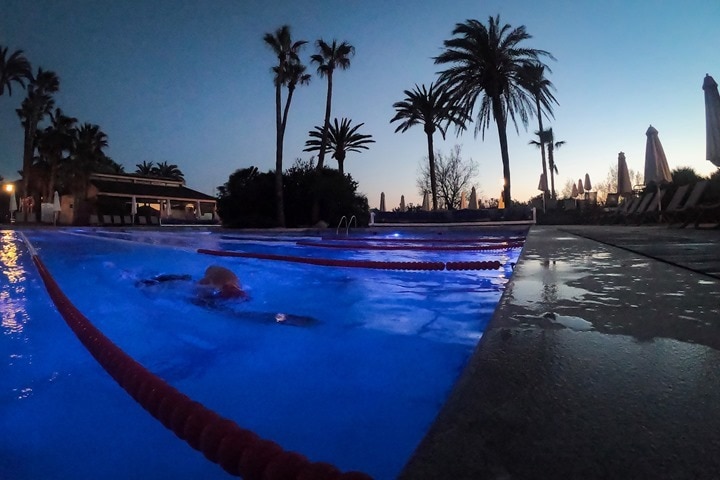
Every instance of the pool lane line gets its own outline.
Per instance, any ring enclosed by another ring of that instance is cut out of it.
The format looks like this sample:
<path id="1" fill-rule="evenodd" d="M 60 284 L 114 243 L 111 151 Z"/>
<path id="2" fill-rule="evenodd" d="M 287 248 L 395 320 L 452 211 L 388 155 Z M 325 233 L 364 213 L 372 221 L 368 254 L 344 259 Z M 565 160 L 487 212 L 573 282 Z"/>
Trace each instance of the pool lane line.
<path id="1" fill-rule="evenodd" d="M 113 379 L 149 413 L 193 448 L 203 453 L 207 459 L 219 465 L 228 473 L 249 480 L 294 479 L 339 480 L 370 480 L 370 476 L 360 472 L 342 472 L 333 465 L 322 462 L 311 462 L 299 453 L 286 451 L 277 443 L 263 439 L 251 431 L 240 427 L 230 419 L 225 418 L 184 394 L 151 372 L 116 345 L 97 328 L 77 309 L 63 292 L 23 232 L 19 232 L 54 304 L 70 328 L 89 352 Z"/>
<path id="2" fill-rule="evenodd" d="M 386 243 L 398 243 L 402 242 L 411 243 L 444 243 L 453 244 L 484 243 L 521 242 L 525 242 L 525 237 L 521 236 L 515 236 L 507 238 L 487 237 L 449 238 L 421 238 L 399 237 L 368 237 L 338 236 L 322 236 L 321 241 L 336 241 L 341 242 L 346 241 Z"/>
<path id="3" fill-rule="evenodd" d="M 402 262 L 359 260 L 345 260 L 318 258 L 300 257 L 284 255 L 218 250 L 198 249 L 198 253 L 216 256 L 274 260 L 323 266 L 361 268 L 392 270 L 425 271 L 464 270 L 499 270 L 502 265 L 498 260 L 492 261 L 438 262 Z"/>
<path id="4" fill-rule="evenodd" d="M 325 248 L 365 250 L 381 250 L 394 251 L 398 250 L 421 251 L 503 251 L 522 247 L 525 242 L 505 242 L 504 244 L 486 245 L 461 245 L 463 246 L 449 245 L 372 245 L 365 243 L 355 242 L 329 243 L 306 241 L 299 241 L 295 243 L 300 246 L 305 246 Z"/>

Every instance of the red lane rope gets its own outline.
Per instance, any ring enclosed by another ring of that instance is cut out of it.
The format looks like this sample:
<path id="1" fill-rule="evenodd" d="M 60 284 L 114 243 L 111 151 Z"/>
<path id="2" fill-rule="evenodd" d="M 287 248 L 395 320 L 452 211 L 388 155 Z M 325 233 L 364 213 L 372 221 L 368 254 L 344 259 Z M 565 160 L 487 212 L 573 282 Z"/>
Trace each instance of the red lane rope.
<path id="1" fill-rule="evenodd" d="M 519 242 L 524 241 L 524 237 L 520 236 L 507 238 L 488 237 L 468 238 L 461 239 L 457 238 L 420 238 L 398 237 L 357 237 L 351 236 L 347 237 L 329 236 L 322 236 L 320 240 L 327 241 L 342 241 L 369 242 L 379 242 L 396 243 L 400 242 L 413 243 L 446 243 L 453 244 L 488 243 Z"/>
<path id="2" fill-rule="evenodd" d="M 403 270 L 444 270 L 445 266 L 444 262 L 386 262 L 363 260 L 345 260 L 314 258 L 299 257 L 284 255 L 217 250 L 203 249 L 198 249 L 196 252 L 216 256 L 231 257 L 252 258 L 270 260 L 277 260 L 323 266 L 346 267 L 380 269 Z"/>
<path id="3" fill-rule="evenodd" d="M 466 245 L 460 246 L 438 245 L 431 246 L 429 245 L 370 245 L 366 243 L 351 242 L 333 243 L 327 243 L 308 241 L 297 241 L 296 244 L 302 246 L 343 249 L 368 250 L 402 250 L 425 251 L 499 251 L 522 247 L 524 242 L 505 242 L 494 245 Z"/>
<path id="4" fill-rule="evenodd" d="M 271 254 L 202 249 L 197 249 L 198 253 L 216 256 L 248 258 L 271 260 L 276 260 L 325 266 L 382 269 L 393 270 L 431 270 L 435 271 L 448 270 L 498 270 L 502 264 L 498 261 L 480 261 L 458 262 L 392 262 L 357 260 L 345 260 L 310 258 Z"/>
<path id="5" fill-rule="evenodd" d="M 276 443 L 262 439 L 251 431 L 242 428 L 232 421 L 219 415 L 198 402 L 194 401 L 152 373 L 117 346 L 89 321 L 68 299 L 38 256 L 34 253 L 32 257 L 51 298 L 68 325 L 91 354 L 116 382 L 156 419 L 195 449 L 202 452 L 209 460 L 220 465 L 228 473 L 249 480 L 370 480 L 370 476 L 360 472 L 342 472 L 334 466 L 323 462 L 311 462 L 301 454 L 285 451 Z"/>

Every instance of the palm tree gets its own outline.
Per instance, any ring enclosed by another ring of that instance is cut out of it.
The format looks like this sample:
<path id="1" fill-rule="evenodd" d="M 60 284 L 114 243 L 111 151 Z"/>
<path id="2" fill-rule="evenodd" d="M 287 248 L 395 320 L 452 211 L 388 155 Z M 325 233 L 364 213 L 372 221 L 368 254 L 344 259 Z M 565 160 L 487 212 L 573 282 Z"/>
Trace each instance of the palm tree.
<path id="1" fill-rule="evenodd" d="M 2 96 L 7 88 L 8 95 L 12 96 L 12 83 L 18 84 L 25 89 L 25 80 L 32 79 L 30 64 L 23 54 L 23 50 L 17 50 L 8 57 L 8 48 L 0 47 L 0 96 Z"/>
<path id="2" fill-rule="evenodd" d="M 50 114 L 55 104 L 51 95 L 59 90 L 59 79 L 53 71 L 43 71 L 40 67 L 37 74 L 30 82 L 27 88 L 27 96 L 23 101 L 20 108 L 16 110 L 24 130 L 23 169 L 23 196 L 28 195 L 31 176 L 31 171 L 36 143 L 36 135 L 38 124 L 45 116 Z"/>
<path id="3" fill-rule="evenodd" d="M 263 36 L 264 42 L 271 47 L 277 58 L 278 62 L 277 66 L 273 67 L 276 103 L 276 158 L 275 181 L 276 213 L 278 226 L 285 227 L 285 220 L 283 198 L 283 181 L 282 174 L 284 133 L 290 104 L 295 86 L 299 83 L 308 82 L 310 76 L 297 78 L 298 70 L 292 65 L 300 65 L 298 54 L 301 47 L 308 42 L 304 41 L 292 42 L 289 25 L 282 25 L 274 34 L 268 33 Z M 282 96 L 282 86 L 287 86 L 289 91 L 283 115 Z M 295 76 L 296 82 L 291 85 L 290 80 Z"/>
<path id="4" fill-rule="evenodd" d="M 520 69 L 520 80 L 523 87 L 534 99 L 537 112 L 537 116 L 539 128 L 538 132 L 544 131 L 542 118 L 544 112 L 548 117 L 553 116 L 552 107 L 553 103 L 557 104 L 557 101 L 550 90 L 555 88 L 552 84 L 545 76 L 545 70 L 550 71 L 545 65 L 533 62 L 522 65 Z M 547 168 L 545 150 L 544 144 L 541 136 L 539 147 L 541 151 L 542 166 L 544 178 L 547 178 Z M 555 199 L 554 190 L 551 198 Z M 547 194 L 547 185 L 544 193 Z"/>
<path id="5" fill-rule="evenodd" d="M 318 156 L 318 161 L 317 168 L 321 170 L 324 166 L 324 159 L 327 146 L 327 133 L 330 127 L 331 106 L 332 102 L 333 76 L 335 68 L 339 68 L 345 71 L 350 65 L 350 58 L 355 52 L 354 47 L 346 42 L 342 42 L 339 46 L 335 39 L 330 46 L 320 38 L 316 43 L 319 53 L 311 56 L 311 61 L 318 64 L 317 71 L 320 77 L 326 77 L 328 83 L 323 135 Z"/>
<path id="6" fill-rule="evenodd" d="M 450 89 L 457 103 L 468 115 L 472 115 L 475 104 L 479 101 L 475 134 L 481 132 L 483 136 L 492 118 L 496 123 L 502 156 L 504 181 L 503 198 L 506 205 L 511 205 L 510 163 L 506 129 L 508 117 L 512 120 L 517 130 L 517 116 L 525 126 L 528 121 L 528 111 L 531 105 L 529 94 L 524 90 L 520 81 L 519 68 L 526 63 L 540 63 L 539 58 L 543 56 L 553 58 L 547 51 L 523 47 L 520 43 L 531 38 L 524 26 L 513 28 L 508 24 L 501 25 L 499 16 L 490 17 L 487 26 L 476 20 L 469 20 L 456 26 L 453 32 L 454 38 L 444 41 L 445 51 L 435 58 L 435 64 L 449 64 L 448 68 L 440 73 L 440 81 Z"/>
<path id="7" fill-rule="evenodd" d="M 423 125 L 427 138 L 430 179 L 433 207 L 435 211 L 438 207 L 436 173 L 433 140 L 433 135 L 436 130 L 440 131 L 444 140 L 446 133 L 446 129 L 452 123 L 460 130 L 465 128 L 465 122 L 470 119 L 462 110 L 453 105 L 452 98 L 447 90 L 431 83 L 428 90 L 424 84 L 420 87 L 416 86 L 412 91 L 408 90 L 403 91 L 406 97 L 403 101 L 392 104 L 397 113 L 389 122 L 402 121 L 394 132 L 405 132 L 413 125 Z"/>
<path id="8" fill-rule="evenodd" d="M 62 162 L 67 160 L 67 157 L 62 157 L 64 152 L 70 152 L 73 146 L 74 130 L 77 122 L 76 118 L 66 116 L 60 108 L 56 108 L 55 111 L 50 113 L 51 124 L 42 131 L 39 136 L 38 149 L 42 157 L 46 158 L 49 168 L 49 172 L 47 184 L 45 191 L 45 198 L 51 198 L 55 189 L 55 183 L 57 178 L 58 170 Z"/>
<path id="9" fill-rule="evenodd" d="M 104 165 L 109 163 L 103 150 L 108 147 L 108 138 L 98 125 L 85 123 L 78 128 L 74 129 L 73 147 L 70 156 L 69 161 L 64 163 L 62 171 L 68 189 L 72 191 L 75 198 L 74 202 L 79 222 L 83 223 L 85 212 L 85 201 L 87 197 L 87 190 L 90 174 L 102 170 Z"/>
<path id="10" fill-rule="evenodd" d="M 167 178 L 171 178 L 177 180 L 184 180 L 184 175 L 177 165 L 173 164 L 169 164 L 165 161 L 159 163 L 152 170 L 152 174 L 159 177 Z"/>
<path id="11" fill-rule="evenodd" d="M 554 175 L 558 173 L 557 167 L 554 161 L 554 150 L 562 146 L 567 142 L 563 141 L 555 141 L 552 128 L 541 131 L 536 131 L 535 134 L 538 137 L 539 141 L 530 141 L 529 144 L 542 148 L 542 145 L 548 144 L 548 159 L 550 172 L 551 188 L 551 195 L 554 200 L 556 196 L 554 185 Z"/>
<path id="12" fill-rule="evenodd" d="M 338 169 L 341 175 L 344 175 L 344 161 L 348 152 L 360 152 L 360 149 L 368 149 L 367 144 L 376 142 L 372 139 L 372 135 L 358 133 L 358 129 L 364 125 L 364 122 L 350 128 L 351 120 L 344 117 L 339 125 L 336 117 L 333 123 L 327 131 L 327 135 L 325 135 L 326 130 L 318 126 L 309 132 L 311 139 L 306 142 L 306 147 L 303 151 L 319 151 L 322 147 L 323 137 L 327 136 L 327 147 L 329 151 L 333 152 L 332 158 L 336 159 L 338 163 Z"/>
<path id="13" fill-rule="evenodd" d="M 151 161 L 149 162 L 144 161 L 140 164 L 136 164 L 136 174 L 144 175 L 149 176 L 149 175 L 153 175 L 155 166 L 154 167 L 154 162 Z"/>

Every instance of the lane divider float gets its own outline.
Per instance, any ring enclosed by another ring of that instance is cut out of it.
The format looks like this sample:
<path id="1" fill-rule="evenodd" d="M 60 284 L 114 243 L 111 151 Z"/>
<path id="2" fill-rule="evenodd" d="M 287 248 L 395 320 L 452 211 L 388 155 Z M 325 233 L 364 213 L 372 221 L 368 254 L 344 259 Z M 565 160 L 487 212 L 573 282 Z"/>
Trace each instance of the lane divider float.
<path id="1" fill-rule="evenodd" d="M 426 271 L 458 270 L 496 270 L 501 267 L 501 263 L 497 261 L 444 262 L 409 262 L 331 259 L 301 257 L 273 254 L 204 249 L 198 249 L 197 253 L 225 257 L 233 257 L 283 261 L 323 266 L 362 268 L 393 270 Z"/>
<path id="2" fill-rule="evenodd" d="M 328 243 L 308 241 L 299 241 L 295 244 L 302 246 L 342 249 L 369 250 L 385 250 L 392 251 L 401 250 L 424 251 L 499 251 L 512 249 L 522 247 L 524 243 L 520 242 L 504 242 L 491 245 L 464 245 L 460 246 L 442 245 L 371 245 L 366 243 L 350 242 L 338 242 Z"/>

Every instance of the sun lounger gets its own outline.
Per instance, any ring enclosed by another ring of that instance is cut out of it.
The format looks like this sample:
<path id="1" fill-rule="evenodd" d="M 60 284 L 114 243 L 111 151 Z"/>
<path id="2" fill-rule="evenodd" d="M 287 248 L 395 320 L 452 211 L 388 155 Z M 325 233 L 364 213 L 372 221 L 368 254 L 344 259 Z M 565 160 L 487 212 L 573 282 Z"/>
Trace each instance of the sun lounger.
<path id="1" fill-rule="evenodd" d="M 94 214 L 91 214 L 90 217 L 89 221 L 90 225 L 95 226 L 99 225 L 99 219 L 98 215 Z"/>
<path id="2" fill-rule="evenodd" d="M 123 224 L 126 225 L 131 225 L 133 224 L 132 217 L 129 215 L 125 215 L 127 216 L 123 216 Z"/>
<path id="3" fill-rule="evenodd" d="M 153 225 L 158 225 L 159 223 L 159 218 L 156 216 L 151 216 L 149 217 L 150 221 L 150 224 Z"/>
<path id="4" fill-rule="evenodd" d="M 103 215 L 101 216 L 102 224 L 105 225 L 111 225 L 112 223 L 112 217 L 109 215 Z"/>
<path id="5" fill-rule="evenodd" d="M 635 210 L 629 211 L 619 219 L 626 224 L 639 218 L 647 211 L 650 206 L 657 203 L 657 196 L 660 192 L 648 192 L 642 196 L 640 201 Z"/>
<path id="6" fill-rule="evenodd" d="M 663 214 L 663 220 L 667 222 L 669 227 L 679 223 L 679 227 L 682 228 L 692 222 L 692 217 L 697 215 L 697 206 L 707 186 L 708 182 L 707 180 L 701 180 L 694 185 L 687 199 L 683 205 L 674 210 L 667 209 Z"/>
<path id="7" fill-rule="evenodd" d="M 634 197 L 627 200 L 620 204 L 618 208 L 612 211 L 606 213 L 606 214 L 599 218 L 599 223 L 607 224 L 612 223 L 617 223 L 623 220 L 628 215 L 634 213 L 640 204 L 641 198 L 639 197 Z"/>
<path id="8" fill-rule="evenodd" d="M 112 224 L 115 225 L 120 225 L 122 224 L 121 217 L 120 215 L 113 215 L 112 218 Z"/>
<path id="9" fill-rule="evenodd" d="M 138 216 L 138 221 L 139 225 L 146 225 L 147 223 L 147 217 L 145 216 Z"/>
<path id="10" fill-rule="evenodd" d="M 632 220 L 639 225 L 648 220 L 657 220 L 659 217 L 659 213 L 661 210 L 662 201 L 667 191 L 661 189 L 651 196 L 651 198 L 644 211 L 637 211 L 635 215 L 632 216 Z"/>

